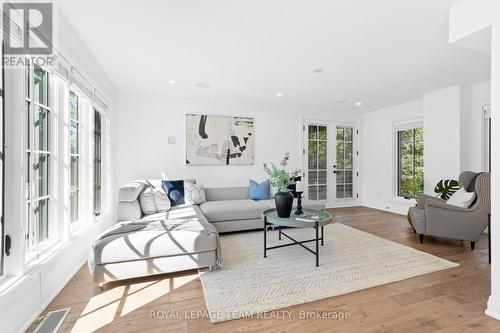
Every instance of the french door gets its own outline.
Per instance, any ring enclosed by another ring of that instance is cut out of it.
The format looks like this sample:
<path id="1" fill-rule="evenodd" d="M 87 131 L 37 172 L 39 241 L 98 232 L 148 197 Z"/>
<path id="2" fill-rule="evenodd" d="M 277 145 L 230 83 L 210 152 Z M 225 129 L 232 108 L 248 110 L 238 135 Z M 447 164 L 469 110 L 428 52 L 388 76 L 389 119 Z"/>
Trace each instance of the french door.
<path id="1" fill-rule="evenodd" d="M 303 166 L 306 189 L 306 198 L 315 201 L 323 202 L 329 207 L 349 206 L 357 203 L 358 199 L 356 178 L 358 174 L 356 170 L 357 164 L 356 135 L 357 131 L 354 125 L 349 125 L 332 122 L 306 122 L 304 125 L 304 156 Z"/>

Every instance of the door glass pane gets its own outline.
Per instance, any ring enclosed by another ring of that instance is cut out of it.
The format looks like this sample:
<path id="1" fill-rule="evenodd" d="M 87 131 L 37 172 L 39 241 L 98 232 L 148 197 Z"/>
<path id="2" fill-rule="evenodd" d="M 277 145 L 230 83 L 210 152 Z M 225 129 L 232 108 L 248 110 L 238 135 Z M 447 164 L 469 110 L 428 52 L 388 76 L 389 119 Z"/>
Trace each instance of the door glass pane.
<path id="1" fill-rule="evenodd" d="M 308 171 L 308 183 L 313 185 L 318 183 L 317 171 Z"/>
<path id="2" fill-rule="evenodd" d="M 318 142 L 318 169 L 327 169 L 327 142 L 325 141 L 322 141 Z"/>
<path id="3" fill-rule="evenodd" d="M 327 140 L 327 127 L 325 126 L 318 126 L 318 139 L 321 140 Z"/>
<path id="4" fill-rule="evenodd" d="M 311 140 L 317 140 L 317 130 L 318 132 L 317 126 L 313 125 L 309 125 L 308 128 L 308 139 Z"/>
<path id="5" fill-rule="evenodd" d="M 351 128 L 345 128 L 345 141 L 348 142 L 352 142 L 353 140 L 353 129 Z"/>
<path id="6" fill-rule="evenodd" d="M 325 171 L 319 171 L 318 174 L 318 183 L 321 184 L 325 184 L 326 186 L 327 182 L 327 172 Z"/>
<path id="7" fill-rule="evenodd" d="M 345 187 L 345 196 L 346 198 L 350 198 L 353 197 L 353 185 L 351 184 L 346 184 Z"/>
<path id="8" fill-rule="evenodd" d="M 326 200 L 327 198 L 327 186 L 325 185 L 321 185 L 323 186 L 318 186 L 318 200 Z"/>
<path id="9" fill-rule="evenodd" d="M 344 128 L 342 127 L 337 127 L 336 131 L 336 135 L 337 137 L 336 136 L 337 141 L 342 141 L 340 142 L 344 141 Z"/>
<path id="10" fill-rule="evenodd" d="M 317 141 L 309 140 L 308 147 L 308 163 L 309 169 L 316 170 L 317 168 L 318 161 L 317 154 L 317 145 L 318 145 Z"/>
<path id="11" fill-rule="evenodd" d="M 344 169 L 344 142 L 342 141 L 337 140 L 336 147 L 336 162 L 337 168 L 340 170 Z"/>
<path id="12" fill-rule="evenodd" d="M 318 187 L 316 186 L 309 186 L 308 192 L 308 196 L 310 200 L 318 200 L 317 191 L 318 191 Z"/>
<path id="13" fill-rule="evenodd" d="M 345 182 L 345 172 L 343 171 L 337 171 L 336 176 L 336 183 L 339 184 L 344 184 Z"/>
<path id="14" fill-rule="evenodd" d="M 342 184 L 338 185 L 336 185 L 336 197 L 339 199 L 345 198 L 344 185 Z"/>

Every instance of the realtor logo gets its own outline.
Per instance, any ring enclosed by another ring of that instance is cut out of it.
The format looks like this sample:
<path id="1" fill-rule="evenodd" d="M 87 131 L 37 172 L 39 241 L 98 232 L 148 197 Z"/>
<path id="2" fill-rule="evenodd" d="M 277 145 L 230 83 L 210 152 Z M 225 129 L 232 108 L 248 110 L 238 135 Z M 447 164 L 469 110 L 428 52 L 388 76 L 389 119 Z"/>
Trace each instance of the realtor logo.
<path id="1" fill-rule="evenodd" d="M 3 38 L 5 42 L 4 53 L 12 55 L 50 55 L 53 51 L 53 3 L 3 3 L 3 10 L 4 14 L 3 23 Z"/>

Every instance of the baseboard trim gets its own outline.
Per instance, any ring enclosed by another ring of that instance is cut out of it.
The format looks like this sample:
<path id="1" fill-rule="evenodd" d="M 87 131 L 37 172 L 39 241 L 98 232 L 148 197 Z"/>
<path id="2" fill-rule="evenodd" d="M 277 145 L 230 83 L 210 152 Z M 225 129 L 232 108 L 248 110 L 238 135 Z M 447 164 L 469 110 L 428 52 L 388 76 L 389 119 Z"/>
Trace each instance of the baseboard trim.
<path id="1" fill-rule="evenodd" d="M 500 320 L 500 300 L 495 297 L 492 295 L 490 295 L 487 305 L 487 309 L 485 310 L 485 314 L 495 319 Z"/>

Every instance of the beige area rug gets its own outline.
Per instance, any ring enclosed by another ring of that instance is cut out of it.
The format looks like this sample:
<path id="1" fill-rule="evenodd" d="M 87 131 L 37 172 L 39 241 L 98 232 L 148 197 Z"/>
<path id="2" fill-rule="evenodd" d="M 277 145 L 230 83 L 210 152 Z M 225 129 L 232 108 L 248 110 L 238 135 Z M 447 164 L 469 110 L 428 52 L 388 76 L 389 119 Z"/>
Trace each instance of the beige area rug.
<path id="1" fill-rule="evenodd" d="M 457 264 L 394 242 L 337 223 L 325 226 L 325 245 L 320 248 L 320 267 L 315 267 L 315 256 L 298 245 L 268 251 L 267 258 L 263 258 L 263 231 L 221 235 L 223 262 L 223 270 L 200 273 L 208 311 L 212 322 L 220 322 L 263 313 L 269 311 L 352 292 L 458 266 Z M 286 233 L 298 240 L 313 239 L 315 229 L 285 229 Z M 283 244 L 290 241 L 284 237 L 279 242 L 277 230 L 268 232 L 268 246 Z M 309 247 L 314 250 L 314 242 L 310 242 Z"/>

